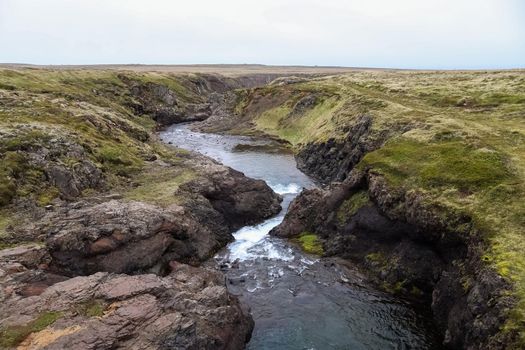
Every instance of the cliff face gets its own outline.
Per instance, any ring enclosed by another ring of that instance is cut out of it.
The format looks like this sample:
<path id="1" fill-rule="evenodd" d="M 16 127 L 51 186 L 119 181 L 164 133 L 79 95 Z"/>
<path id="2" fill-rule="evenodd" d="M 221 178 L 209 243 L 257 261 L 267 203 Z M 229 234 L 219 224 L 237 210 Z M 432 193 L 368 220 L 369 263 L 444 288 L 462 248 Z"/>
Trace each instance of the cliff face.
<path id="1" fill-rule="evenodd" d="M 525 224 L 521 218 L 525 208 L 518 198 L 524 194 L 524 130 L 518 119 L 525 105 L 525 97 L 520 89 L 525 83 L 523 71 L 490 73 L 434 72 L 363 72 L 334 77 L 287 81 L 238 93 L 234 113 L 225 124 L 233 132 L 266 134 L 289 142 L 295 150 L 298 166 L 327 187 L 322 190 L 305 191 L 293 202 L 285 219 L 272 233 L 284 237 L 295 237 L 306 232 L 317 234 L 322 240 L 326 254 L 342 256 L 361 266 L 386 290 L 425 302 L 430 308 L 442 332 L 445 345 L 451 348 L 480 349 L 522 349 L 525 331 L 523 301 L 523 232 Z"/>
<path id="2" fill-rule="evenodd" d="M 254 324 L 248 311 L 226 290 L 221 274 L 184 264 L 198 265 L 233 239 L 231 232 L 244 225 L 256 223 L 279 212 L 281 198 L 262 181 L 251 179 L 206 157 L 163 145 L 156 137 L 154 130 L 172 123 L 206 118 L 214 111 L 213 98 L 234 87 L 257 84 L 258 80 L 239 81 L 214 75 L 180 75 L 98 71 L 0 70 L 0 157 L 0 245 L 0 314 L 0 347 L 40 348 L 110 348 L 133 345 L 139 348 L 241 349 L 250 336 Z"/>
<path id="3" fill-rule="evenodd" d="M 435 208 L 428 207 L 417 193 L 403 193 L 389 187 L 381 175 L 353 171 L 346 180 L 325 190 L 305 190 L 292 204 L 283 223 L 270 233 L 282 237 L 294 237 L 304 232 L 315 232 L 322 241 L 326 255 L 337 255 L 362 266 L 377 283 L 386 290 L 430 305 L 435 319 L 444 336 L 444 345 L 451 348 L 488 349 L 506 349 L 514 335 L 499 333 L 506 319 L 508 310 L 516 304 L 511 295 L 512 286 L 482 261 L 487 247 L 479 233 L 473 229 L 470 218 L 437 213 Z"/>

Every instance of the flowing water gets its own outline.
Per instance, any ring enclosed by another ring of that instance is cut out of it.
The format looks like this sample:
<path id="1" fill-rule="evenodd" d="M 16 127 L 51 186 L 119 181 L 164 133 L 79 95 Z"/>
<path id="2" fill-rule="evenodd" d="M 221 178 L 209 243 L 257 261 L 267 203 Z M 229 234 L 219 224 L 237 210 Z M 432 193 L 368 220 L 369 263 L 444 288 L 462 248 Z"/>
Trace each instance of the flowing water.
<path id="1" fill-rule="evenodd" d="M 269 236 L 268 232 L 282 221 L 289 204 L 302 189 L 314 187 L 315 183 L 297 169 L 293 155 L 251 151 L 235 152 L 235 145 L 259 145 L 265 142 L 245 137 L 191 132 L 188 125 L 175 125 L 161 133 L 161 138 L 181 148 L 196 151 L 209 156 L 251 177 L 264 180 L 278 193 L 283 196 L 283 210 L 276 216 L 257 225 L 244 227 L 234 233 L 235 240 L 222 250 L 207 264 L 220 267 L 226 273 L 229 289 L 251 307 L 255 328 L 248 349 L 357 349 L 439 349 L 437 338 L 427 317 L 423 316 L 406 303 L 374 289 L 356 272 L 333 259 L 323 259 L 305 254 L 288 241 Z"/>

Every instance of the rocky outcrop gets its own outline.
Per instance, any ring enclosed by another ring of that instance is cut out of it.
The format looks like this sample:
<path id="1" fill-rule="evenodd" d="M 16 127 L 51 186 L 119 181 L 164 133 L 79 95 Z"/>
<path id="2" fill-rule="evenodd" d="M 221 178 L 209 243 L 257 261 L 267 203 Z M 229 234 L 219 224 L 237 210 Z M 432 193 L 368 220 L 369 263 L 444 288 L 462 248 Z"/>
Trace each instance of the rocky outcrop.
<path id="1" fill-rule="evenodd" d="M 247 178 L 243 173 L 216 163 L 211 164 L 207 162 L 198 167 L 197 171 L 208 172 L 208 176 L 199 178 L 181 186 L 181 190 L 191 193 L 197 193 L 203 197 L 210 203 L 214 210 L 221 214 L 225 221 L 231 231 L 235 230 L 243 226 L 254 224 L 262 220 L 278 213 L 281 209 L 280 203 L 282 197 L 274 193 L 271 189 L 264 181 Z M 189 202 L 192 212 L 198 212 L 201 210 Z"/>
<path id="2" fill-rule="evenodd" d="M 278 74 L 256 74 L 232 78 L 214 74 L 200 74 L 190 77 L 179 77 L 185 82 L 185 86 L 195 94 L 193 102 L 189 103 L 180 98 L 175 91 L 168 86 L 158 83 L 133 80 L 124 75 L 120 75 L 121 79 L 130 86 L 130 94 L 137 100 L 129 104 L 137 114 L 147 114 L 153 117 L 159 126 L 166 126 L 183 122 L 202 121 L 217 113 L 221 114 L 225 103 L 223 95 L 234 89 L 241 88 L 250 88 L 267 84 L 281 75 Z"/>
<path id="3" fill-rule="evenodd" d="M 86 275 L 101 271 L 117 273 L 137 273 L 148 271 L 163 274 L 169 262 L 174 260 L 194 264 L 204 261 L 233 239 L 231 232 L 243 226 L 259 222 L 279 212 L 281 197 L 273 192 L 264 181 L 251 179 L 206 157 L 194 154 L 186 160 L 186 165 L 200 175 L 181 186 L 173 196 L 181 197 L 183 202 L 165 207 L 137 201 L 124 200 L 118 195 L 97 197 L 75 202 L 64 201 L 42 214 L 41 218 L 27 225 L 15 228 L 16 232 L 13 236 L 33 241 L 45 241 L 52 259 L 51 264 L 54 270 L 71 276 Z"/>
<path id="4" fill-rule="evenodd" d="M 45 242 L 0 251 L 0 312 L 4 315 L 0 321 L 1 346 L 7 347 L 60 349 L 64 348 L 89 349 L 124 347 L 142 349 L 242 349 L 249 338 L 253 327 L 251 316 L 227 290 L 222 274 L 183 264 L 197 265 L 233 239 L 231 232 L 242 226 L 260 221 L 280 211 L 281 198 L 262 181 L 251 179 L 204 156 L 189 154 L 183 163 L 200 175 L 178 188 L 175 195 L 182 199 L 181 203 L 163 207 L 138 201 L 126 200 L 119 195 L 100 195 L 78 201 L 58 201 L 31 223 L 15 227 L 13 237 Z"/>
<path id="5" fill-rule="evenodd" d="M 395 134 L 401 131 L 406 131 L 410 129 L 410 125 L 397 125 L 378 131 L 371 130 L 373 121 L 371 117 L 367 115 L 361 115 L 355 119 L 353 123 L 345 127 L 346 138 L 342 139 L 337 139 L 331 138 L 324 142 L 317 143 L 315 142 L 307 144 L 299 150 L 296 156 L 297 167 L 320 182 L 327 184 L 333 181 L 343 181 L 356 164 L 361 160 L 364 155 L 379 148 L 384 142 Z M 299 101 L 295 108 L 306 108 L 302 105 L 311 103 L 311 97 L 306 96 L 306 100 L 303 99 Z"/>
<path id="6" fill-rule="evenodd" d="M 105 180 L 102 171 L 96 166 L 84 147 L 80 145 L 66 135 L 57 132 L 44 126 L 35 126 L 23 125 L 11 130 L 3 129 L 0 133 L 3 143 L 0 147 L 0 153 L 3 157 L 6 165 L 18 164 L 13 168 L 17 169 L 10 176 L 17 187 L 31 186 L 35 189 L 45 185 L 55 188 L 63 199 L 72 199 L 79 196 L 84 189 L 101 189 L 105 187 Z"/>
<path id="7" fill-rule="evenodd" d="M 181 103 L 178 99 L 177 94 L 167 86 L 151 82 L 145 83 L 139 83 L 133 82 L 129 92 L 140 102 L 131 105 L 137 114 L 146 114 L 151 115 L 156 122 L 161 126 L 165 126 L 177 123 L 204 120 L 208 118 L 211 114 L 211 108 L 209 103 Z"/>
<path id="8" fill-rule="evenodd" d="M 57 283 L 35 295 L 24 297 L 13 293 L 1 303 L 0 311 L 3 316 L 0 321 L 1 345 L 6 348 L 31 349 L 111 349 L 118 348 L 145 349 L 242 349 L 249 338 L 253 327 L 253 322 L 247 310 L 243 308 L 235 297 L 230 296 L 224 284 L 224 277 L 218 272 L 176 263 L 172 263 L 170 275 L 163 277 L 150 274 L 130 276 L 101 272 L 85 277 L 77 277 Z M 0 263 L 1 276 L 13 273 Z"/>
<path id="9" fill-rule="evenodd" d="M 364 173 L 354 170 L 344 182 L 332 184 L 327 190 L 316 189 L 304 191 L 292 203 L 283 223 L 270 233 L 282 237 L 293 237 L 305 231 L 314 232 L 322 239 L 326 255 L 336 255 L 350 260 L 365 268 L 380 286 L 390 291 L 424 302 L 431 307 L 434 317 L 444 336 L 444 343 L 448 348 L 483 349 L 503 349 L 513 334 L 503 334 L 499 331 L 513 302 L 508 293 L 511 287 L 494 271 L 482 263 L 482 254 L 485 249 L 483 241 L 478 232 L 472 228 L 469 218 L 458 213 L 450 213 L 426 206 L 422 196 L 417 193 L 406 193 L 390 188 L 381 176 L 371 173 Z"/>

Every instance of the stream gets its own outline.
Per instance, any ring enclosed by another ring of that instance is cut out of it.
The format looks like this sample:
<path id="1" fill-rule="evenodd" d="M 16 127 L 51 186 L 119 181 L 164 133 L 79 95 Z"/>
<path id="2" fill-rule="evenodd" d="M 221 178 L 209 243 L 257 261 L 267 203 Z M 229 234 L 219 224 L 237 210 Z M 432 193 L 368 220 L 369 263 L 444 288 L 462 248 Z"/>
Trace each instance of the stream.
<path id="1" fill-rule="evenodd" d="M 440 349 L 438 339 L 428 315 L 415 309 L 412 305 L 375 289 L 350 265 L 336 259 L 315 257 L 304 253 L 293 244 L 285 240 L 267 235 L 269 231 L 283 220 L 288 205 L 302 189 L 316 187 L 315 183 L 297 169 L 293 156 L 288 154 L 259 151 L 244 146 L 242 151 L 235 151 L 237 145 L 261 146 L 268 142 L 247 137 L 201 133 L 191 131 L 188 124 L 174 125 L 161 133 L 162 140 L 178 147 L 202 153 L 253 178 L 262 179 L 276 192 L 283 196 L 282 212 L 258 225 L 244 227 L 234 233 L 235 240 L 208 262 L 209 266 L 220 268 L 226 275 L 229 290 L 250 306 L 255 323 L 255 328 L 247 348 L 252 350 L 267 349 L 291 350 L 356 349 Z"/>

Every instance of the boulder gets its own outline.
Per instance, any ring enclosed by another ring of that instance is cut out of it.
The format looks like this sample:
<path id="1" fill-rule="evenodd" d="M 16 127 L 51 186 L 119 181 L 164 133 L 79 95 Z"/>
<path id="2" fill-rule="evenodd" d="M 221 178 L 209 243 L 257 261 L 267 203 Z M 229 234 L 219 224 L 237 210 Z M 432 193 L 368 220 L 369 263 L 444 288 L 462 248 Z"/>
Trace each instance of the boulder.
<path id="1" fill-rule="evenodd" d="M 3 346 L 24 349 L 106 349 L 122 348 L 141 349 L 243 349 L 253 329 L 253 321 L 247 310 L 241 306 L 237 298 L 229 295 L 222 275 L 218 272 L 176 263 L 172 265 L 172 273 L 164 277 L 148 274 L 131 276 L 101 272 L 88 276 L 72 278 L 49 287 L 40 295 L 23 298 L 13 297 L 3 302 L 0 308 L 0 313 L 5 316 L 0 322 Z"/>

